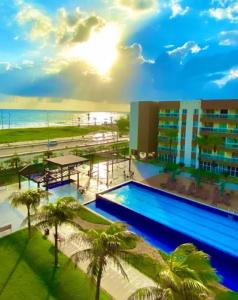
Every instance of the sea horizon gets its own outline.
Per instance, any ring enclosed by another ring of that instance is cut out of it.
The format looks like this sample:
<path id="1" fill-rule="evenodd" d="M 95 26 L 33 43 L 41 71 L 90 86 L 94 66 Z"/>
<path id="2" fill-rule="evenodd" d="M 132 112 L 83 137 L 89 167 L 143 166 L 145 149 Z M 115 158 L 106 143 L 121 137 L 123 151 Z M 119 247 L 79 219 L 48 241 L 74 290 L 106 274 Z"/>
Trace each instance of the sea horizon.
<path id="1" fill-rule="evenodd" d="M 114 112 L 92 111 L 63 110 L 32 109 L 0 109 L 0 129 L 21 128 L 28 128 L 60 126 L 98 125 L 114 123 L 118 118 L 129 115 L 127 112 Z"/>

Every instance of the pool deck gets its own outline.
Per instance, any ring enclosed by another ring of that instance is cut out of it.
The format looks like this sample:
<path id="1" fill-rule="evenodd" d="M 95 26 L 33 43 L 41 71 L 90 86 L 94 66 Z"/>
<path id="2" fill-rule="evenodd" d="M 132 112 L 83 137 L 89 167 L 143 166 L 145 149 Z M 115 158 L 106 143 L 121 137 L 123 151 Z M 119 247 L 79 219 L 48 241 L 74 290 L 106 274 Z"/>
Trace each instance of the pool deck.
<path id="1" fill-rule="evenodd" d="M 214 185 L 209 183 L 202 183 L 202 185 L 205 189 L 209 191 L 208 199 L 206 201 L 201 198 L 198 197 L 188 196 L 187 195 L 178 193 L 176 190 L 171 190 L 163 189 L 166 191 L 170 192 L 179 196 L 184 196 L 198 202 L 202 203 L 216 207 L 229 211 L 238 212 L 238 192 L 237 190 L 233 190 L 233 192 L 230 198 L 230 206 L 226 206 L 225 204 L 216 204 L 216 206 L 211 202 L 213 202 L 212 195 L 212 190 L 214 189 Z M 160 185 L 162 184 L 160 183 L 165 183 L 167 180 L 169 175 L 166 173 L 162 173 L 157 175 L 141 180 L 140 181 L 145 184 L 163 190 Z M 183 176 L 178 176 L 176 180 L 176 182 L 180 185 L 184 185 L 186 189 L 187 189 L 193 180 L 192 178 L 188 178 Z"/>

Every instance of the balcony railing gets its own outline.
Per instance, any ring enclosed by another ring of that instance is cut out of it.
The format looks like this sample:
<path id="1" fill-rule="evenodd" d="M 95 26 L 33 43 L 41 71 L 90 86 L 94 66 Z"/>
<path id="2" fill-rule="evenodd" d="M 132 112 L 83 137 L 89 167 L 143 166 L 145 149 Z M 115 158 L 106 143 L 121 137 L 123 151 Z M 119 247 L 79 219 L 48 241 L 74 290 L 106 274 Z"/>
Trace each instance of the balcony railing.
<path id="1" fill-rule="evenodd" d="M 159 117 L 179 117 L 179 113 L 159 113 Z"/>
<path id="2" fill-rule="evenodd" d="M 169 137 L 165 136 L 160 136 L 159 134 L 158 139 L 161 141 L 167 141 L 167 142 L 171 139 Z M 173 137 L 172 142 L 177 142 L 178 140 L 178 138 L 174 138 Z"/>
<path id="3" fill-rule="evenodd" d="M 216 119 L 229 119 L 233 120 L 238 119 L 238 114 L 220 114 L 206 113 L 208 114 L 204 113 L 206 114 L 202 114 L 202 117 Z"/>
<path id="4" fill-rule="evenodd" d="M 158 125 L 158 128 L 161 129 L 178 129 L 178 125 Z"/>
<path id="5" fill-rule="evenodd" d="M 159 146 L 158 149 L 159 152 L 160 150 L 163 151 L 170 151 L 170 148 L 168 147 L 163 146 Z M 173 147 L 171 149 L 172 152 L 177 152 L 177 148 Z"/>
<path id="6" fill-rule="evenodd" d="M 238 157 L 236 158 L 230 158 L 222 156 L 209 154 L 202 154 L 201 157 L 203 159 L 207 159 L 216 161 L 220 161 L 234 163 L 238 163 Z"/>
<path id="7" fill-rule="evenodd" d="M 220 128 L 206 127 L 202 127 L 200 128 L 201 132 L 207 131 L 217 133 L 225 133 L 238 134 L 238 128 L 231 129 L 225 128 Z"/>
<path id="8" fill-rule="evenodd" d="M 238 149 L 238 144 L 227 143 L 223 145 L 225 146 L 223 147 L 230 149 Z"/>

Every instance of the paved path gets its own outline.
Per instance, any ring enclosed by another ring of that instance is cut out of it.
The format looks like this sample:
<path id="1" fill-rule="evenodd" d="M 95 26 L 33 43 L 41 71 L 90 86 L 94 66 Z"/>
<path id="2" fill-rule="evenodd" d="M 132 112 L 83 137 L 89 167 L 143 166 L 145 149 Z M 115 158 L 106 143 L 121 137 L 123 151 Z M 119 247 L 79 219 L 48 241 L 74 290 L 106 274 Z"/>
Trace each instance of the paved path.
<path id="1" fill-rule="evenodd" d="M 126 300 L 133 293 L 140 288 L 150 286 L 155 286 L 154 281 L 143 274 L 136 269 L 132 266 L 123 261 L 122 262 L 123 267 L 128 275 L 129 280 L 126 279 L 120 274 L 112 263 L 109 264 L 104 274 L 101 285 L 103 289 L 109 293 L 115 300 Z M 61 245 L 60 249 L 65 255 L 70 256 L 77 251 L 85 249 L 88 246 L 84 245 L 86 244 L 73 242 L 71 241 Z M 67 241 L 67 236 L 73 233 L 73 229 L 68 226 L 61 226 L 60 231 L 61 236 L 65 237 Z M 88 264 L 87 262 L 80 262 L 77 266 L 86 273 Z M 49 240 L 53 241 L 53 236 L 51 236 Z"/>

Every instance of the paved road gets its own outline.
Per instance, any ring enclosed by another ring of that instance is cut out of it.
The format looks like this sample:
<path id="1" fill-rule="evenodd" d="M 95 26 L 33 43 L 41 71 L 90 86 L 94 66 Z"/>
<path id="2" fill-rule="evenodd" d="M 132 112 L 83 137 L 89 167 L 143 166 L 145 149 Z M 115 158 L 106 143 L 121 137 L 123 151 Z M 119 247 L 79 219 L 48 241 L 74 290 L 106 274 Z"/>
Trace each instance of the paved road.
<path id="1" fill-rule="evenodd" d="M 59 151 L 70 149 L 77 147 L 86 147 L 90 145 L 96 145 L 100 144 L 116 142 L 117 140 L 116 136 L 111 134 L 104 134 L 104 136 L 101 134 L 96 134 L 92 135 L 88 135 L 83 137 L 82 136 L 78 137 L 68 138 L 54 139 L 54 141 L 57 141 L 57 145 L 53 146 L 48 146 L 48 140 L 40 141 L 27 142 L 23 142 L 7 144 L 0 144 L 0 158 L 2 159 L 6 158 L 6 159 L 16 153 L 19 155 L 30 155 L 40 153 L 46 151 L 46 150 Z M 128 140 L 128 137 L 123 137 L 118 139 L 120 141 L 124 141 Z"/>

